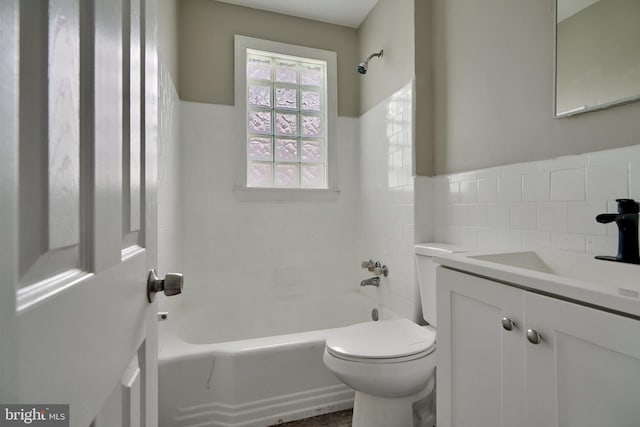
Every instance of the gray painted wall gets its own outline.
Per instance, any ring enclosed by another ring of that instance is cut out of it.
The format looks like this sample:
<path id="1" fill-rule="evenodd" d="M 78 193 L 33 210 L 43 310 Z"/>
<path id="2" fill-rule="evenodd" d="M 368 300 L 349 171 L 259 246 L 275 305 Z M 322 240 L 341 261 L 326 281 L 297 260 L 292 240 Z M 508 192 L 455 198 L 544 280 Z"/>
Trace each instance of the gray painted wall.
<path id="1" fill-rule="evenodd" d="M 158 50 L 159 58 L 162 63 L 168 70 L 174 85 L 177 86 L 179 77 L 178 52 L 178 0 L 158 0 Z"/>
<path id="2" fill-rule="evenodd" d="M 375 58 L 371 60 L 368 73 L 363 76 L 356 73 L 359 78 L 360 85 L 360 115 L 367 111 L 394 93 L 414 78 L 415 63 L 414 58 L 414 0 L 379 0 L 358 30 L 359 59 L 353 66 L 372 53 L 384 48 L 384 56 L 382 60 Z"/>
<path id="3" fill-rule="evenodd" d="M 213 0 L 179 0 L 179 92 L 182 100 L 215 104 L 234 105 L 234 76 L 233 72 L 234 56 L 234 34 L 238 34 L 281 42 L 328 50 L 337 52 L 338 72 L 338 114 L 342 116 L 359 116 L 359 93 L 360 87 L 355 67 L 359 61 L 357 31 L 351 28 L 221 3 Z"/>
<path id="4" fill-rule="evenodd" d="M 470 170 L 498 165 L 551 158 L 563 155 L 584 153 L 640 143 L 640 102 L 562 119 L 553 119 L 553 0 L 528 1 L 488 0 L 480 2 L 465 0 L 434 0 L 435 126 L 435 173 L 441 174 Z"/>
<path id="5" fill-rule="evenodd" d="M 213 0 L 180 0 L 179 5 L 179 92 L 182 100 L 233 105 L 233 33 L 338 51 L 339 115 L 358 117 L 416 77 L 416 172 L 420 175 L 442 174 L 595 151 L 640 143 L 640 102 L 562 119 L 553 119 L 553 0 L 518 2 L 507 0 L 487 0 L 480 2 L 465 0 L 380 0 L 358 30 L 219 3 Z M 384 60 L 372 60 L 367 76 L 359 76 L 353 68 L 364 56 L 385 48 Z"/>
<path id="6" fill-rule="evenodd" d="M 432 175 L 434 170 L 433 157 L 433 90 L 432 9 L 432 0 L 380 0 L 359 28 L 359 44 L 360 56 L 364 58 L 374 52 L 384 49 L 384 56 L 382 60 L 375 59 L 371 61 L 368 73 L 360 78 L 361 89 L 360 102 L 360 114 L 364 113 L 386 99 L 415 78 L 414 104 L 416 119 L 414 123 L 415 171 L 417 175 Z"/>
<path id="7" fill-rule="evenodd" d="M 433 27 L 433 2 L 429 0 L 415 0 L 414 6 L 415 38 L 415 50 L 414 54 L 415 68 L 415 95 L 414 104 L 416 121 L 414 119 L 414 158 L 416 175 L 429 176 L 434 174 L 434 109 L 433 62 L 433 45 L 432 41 Z"/>

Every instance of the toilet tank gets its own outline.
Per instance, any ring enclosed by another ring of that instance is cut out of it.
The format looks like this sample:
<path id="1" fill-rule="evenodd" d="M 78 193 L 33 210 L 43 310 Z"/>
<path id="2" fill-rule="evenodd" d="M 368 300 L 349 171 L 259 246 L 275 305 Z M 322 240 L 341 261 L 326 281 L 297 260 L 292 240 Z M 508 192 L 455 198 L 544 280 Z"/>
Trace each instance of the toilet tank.
<path id="1" fill-rule="evenodd" d="M 436 321 L 436 265 L 433 261 L 433 256 L 440 255 L 445 255 L 460 252 L 465 252 L 464 248 L 456 245 L 441 243 L 421 243 L 415 245 L 415 251 L 417 272 L 423 317 L 425 321 L 434 326 L 437 326 Z"/>

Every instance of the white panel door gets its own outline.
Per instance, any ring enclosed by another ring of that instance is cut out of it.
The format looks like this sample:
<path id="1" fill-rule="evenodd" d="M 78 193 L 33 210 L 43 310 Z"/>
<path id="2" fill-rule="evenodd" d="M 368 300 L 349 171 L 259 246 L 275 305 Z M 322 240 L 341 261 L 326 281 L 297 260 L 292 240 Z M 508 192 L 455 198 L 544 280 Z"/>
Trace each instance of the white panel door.
<path id="1" fill-rule="evenodd" d="M 604 426 L 633 427 L 640 425 L 640 321 L 575 304 L 531 293 L 525 293 L 525 327 L 537 331 L 543 339 L 537 344 L 527 342 L 526 349 L 527 422 L 528 427 L 600 427 Z"/>
<path id="2" fill-rule="evenodd" d="M 481 278 L 441 267 L 437 267 L 437 322 L 438 326 L 437 345 L 437 427 L 515 427 L 524 425 L 524 343 L 522 311 L 523 291 Z"/>
<path id="3" fill-rule="evenodd" d="M 0 251 L 0 404 L 70 404 L 70 426 L 153 426 L 157 424 L 157 342 L 155 306 L 146 299 L 146 271 L 155 264 L 156 202 L 157 71 L 155 0 L 1 0 L 0 9 Z"/>

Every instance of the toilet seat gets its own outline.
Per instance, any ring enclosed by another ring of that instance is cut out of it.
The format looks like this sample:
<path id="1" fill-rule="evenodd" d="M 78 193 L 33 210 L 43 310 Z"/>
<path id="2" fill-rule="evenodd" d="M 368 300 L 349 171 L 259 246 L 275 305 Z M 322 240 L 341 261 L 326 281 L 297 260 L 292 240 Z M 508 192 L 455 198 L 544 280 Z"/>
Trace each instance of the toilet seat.
<path id="1" fill-rule="evenodd" d="M 328 353 L 334 357 L 345 360 L 368 363 L 399 363 L 420 358 L 432 353 L 435 349 L 435 329 L 430 327 L 422 327 L 407 319 L 394 319 L 375 322 L 369 322 L 352 325 L 334 332 L 326 339 L 326 348 Z"/>
<path id="2" fill-rule="evenodd" d="M 366 363 L 389 364 L 396 363 L 400 363 L 410 361 L 421 358 L 427 356 L 433 352 L 436 348 L 430 350 L 411 355 L 399 357 L 381 358 L 371 358 L 355 357 L 337 353 L 328 348 L 326 350 L 328 354 L 335 358 L 351 362 Z"/>

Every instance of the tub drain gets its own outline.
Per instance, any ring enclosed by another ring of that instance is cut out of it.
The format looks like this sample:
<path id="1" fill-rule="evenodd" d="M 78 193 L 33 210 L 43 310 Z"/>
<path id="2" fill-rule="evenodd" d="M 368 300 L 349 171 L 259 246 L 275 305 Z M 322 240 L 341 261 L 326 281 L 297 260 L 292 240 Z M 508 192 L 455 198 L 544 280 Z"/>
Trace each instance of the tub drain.
<path id="1" fill-rule="evenodd" d="M 378 321 L 379 319 L 379 313 L 377 308 L 373 308 L 371 312 L 371 316 L 373 321 Z"/>

